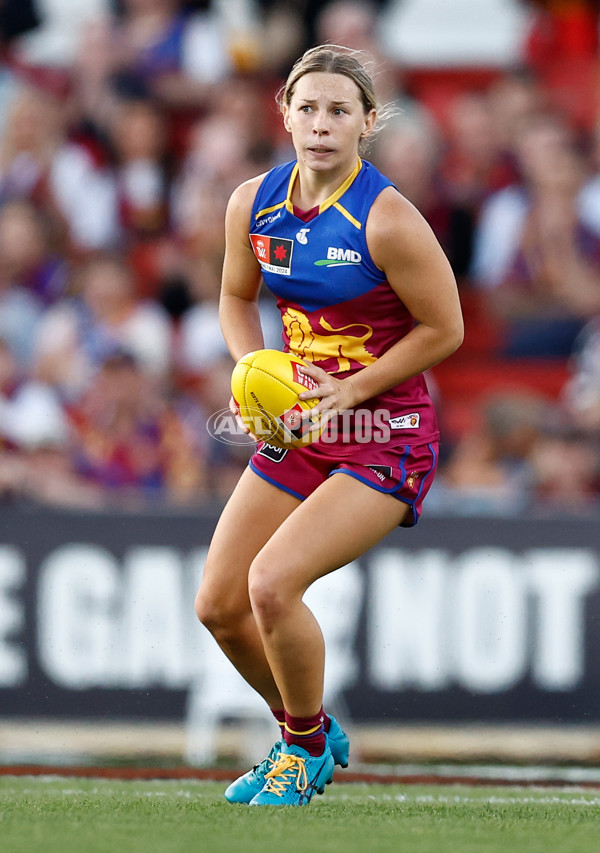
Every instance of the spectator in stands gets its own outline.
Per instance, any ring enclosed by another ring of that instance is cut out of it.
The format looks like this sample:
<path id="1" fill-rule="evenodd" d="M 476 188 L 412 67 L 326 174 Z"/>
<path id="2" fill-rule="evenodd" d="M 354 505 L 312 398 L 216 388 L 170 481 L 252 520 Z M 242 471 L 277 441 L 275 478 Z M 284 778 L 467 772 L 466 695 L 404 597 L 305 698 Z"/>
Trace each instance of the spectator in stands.
<path id="1" fill-rule="evenodd" d="M 56 386 L 67 399 L 76 398 L 84 392 L 95 373 L 109 354 L 117 347 L 125 347 L 134 354 L 143 369 L 158 380 L 167 381 L 171 365 L 172 328 L 168 315 L 155 301 L 138 299 L 133 274 L 126 264 L 117 257 L 104 255 L 91 260 L 83 267 L 74 285 L 76 292 L 72 298 L 61 301 L 47 311 L 40 326 L 36 344 L 36 370 L 38 375 L 50 384 Z"/>
<path id="2" fill-rule="evenodd" d="M 600 236 L 600 114 L 588 137 L 591 173 L 583 185 L 577 200 L 579 215 L 588 228 Z"/>
<path id="3" fill-rule="evenodd" d="M 132 237 L 152 237 L 165 232 L 168 222 L 167 202 L 169 191 L 169 171 L 167 159 L 167 131 L 164 114 L 149 100 L 123 100 L 116 107 L 110 125 L 110 140 L 115 161 L 115 173 L 119 211 L 122 227 Z"/>
<path id="4" fill-rule="evenodd" d="M 230 398 L 230 382 L 233 365 L 230 354 L 214 355 L 209 369 L 195 375 L 189 374 L 184 393 L 181 399 L 178 410 L 188 431 L 193 435 L 197 454 L 203 459 L 205 493 L 213 499 L 221 501 L 227 500 L 241 473 L 255 448 L 255 444 L 248 436 L 238 435 L 235 442 L 216 440 L 210 430 L 219 422 L 214 420 L 222 413 L 229 417 L 229 408 L 223 403 Z"/>
<path id="5" fill-rule="evenodd" d="M 108 145 L 108 129 L 114 114 L 118 93 L 113 81 L 117 68 L 118 58 L 113 39 L 114 20 L 108 14 L 89 21 L 83 26 L 77 42 L 76 54 L 68 69 L 69 83 L 64 106 L 66 118 L 71 133 L 87 147 L 98 162 L 103 164 L 107 161 Z"/>
<path id="6" fill-rule="evenodd" d="M 66 414 L 52 389 L 28 377 L 18 367 L 6 343 L 0 339 L 0 499 L 4 501 L 32 502 L 61 506 L 94 508 L 102 505 L 103 499 L 99 489 L 84 482 L 75 471 L 70 451 L 70 432 Z"/>
<path id="7" fill-rule="evenodd" d="M 220 264 L 213 257 L 213 263 L 207 258 L 198 257 L 198 260 L 188 265 L 188 279 L 194 304 L 182 315 L 177 336 L 176 353 L 177 364 L 180 372 L 185 378 L 204 381 L 215 366 L 228 357 L 228 351 L 221 332 L 219 322 Z M 279 312 L 273 299 L 266 295 L 258 302 L 266 348 L 281 349 L 282 344 Z M 229 379 L 221 391 L 226 397 L 229 393 Z"/>
<path id="8" fill-rule="evenodd" d="M 278 157 L 266 137 L 270 117 L 262 94 L 254 81 L 237 81 L 235 86 L 226 84 L 222 87 L 219 107 L 197 122 L 172 195 L 172 222 L 179 247 L 179 273 L 187 283 L 190 304 L 182 316 L 179 328 L 177 357 L 179 369 L 186 375 L 198 378 L 227 353 L 218 322 L 218 300 L 224 245 L 223 224 L 227 202 L 234 188 L 258 171 L 267 170 Z M 266 346 L 281 347 L 278 312 L 271 300 L 267 299 L 261 306 L 261 316 L 264 323 Z"/>
<path id="9" fill-rule="evenodd" d="M 102 487 L 118 501 L 127 501 L 136 507 L 148 502 L 172 504 L 189 503 L 202 497 L 203 481 L 203 463 L 195 448 L 192 437 L 174 408 L 168 405 L 157 384 L 133 355 L 125 350 L 117 350 L 106 358 L 78 405 L 71 408 L 72 423 L 75 431 L 75 459 L 78 472 L 90 482 Z"/>
<path id="10" fill-rule="evenodd" d="M 565 386 L 563 400 L 568 416 L 576 427 L 600 438 L 600 314 L 587 323 L 577 341 L 572 360 L 572 376 Z"/>
<path id="11" fill-rule="evenodd" d="M 536 498 L 539 503 L 557 508 L 599 508 L 600 499 L 600 313 L 586 325 L 577 340 L 571 362 L 571 376 L 564 387 L 554 429 L 550 430 L 544 440 L 536 446 L 533 457 L 535 472 Z M 560 459 L 560 476 L 556 474 L 556 459 Z"/>
<path id="12" fill-rule="evenodd" d="M 541 439 L 536 444 L 532 451 L 533 484 L 536 505 L 568 512 L 597 511 L 600 502 L 600 314 L 586 325 L 576 342 L 574 354 L 570 362 L 572 373 L 564 388 L 559 407 Z M 560 470 L 557 475 L 557 460 L 560 460 Z"/>
<path id="13" fill-rule="evenodd" d="M 216 319 L 216 299 L 213 283 L 219 280 L 224 249 L 223 222 L 228 198 L 235 187 L 257 171 L 267 170 L 276 158 L 271 144 L 264 138 L 270 120 L 261 92 L 255 81 L 240 81 L 235 87 L 223 84 L 219 107 L 197 121 L 192 129 L 187 150 L 179 165 L 170 199 L 170 219 L 173 235 L 170 247 L 162 246 L 159 261 L 163 283 L 163 298 L 169 306 L 173 281 L 183 283 L 188 303 L 181 306 L 183 310 L 192 309 L 185 321 L 182 336 L 184 361 L 190 356 L 186 369 L 194 367 L 200 352 L 207 352 L 207 342 L 198 338 L 192 341 L 188 333 L 199 323 L 202 330 Z M 216 330 L 207 340 L 213 342 L 221 334 Z M 196 311 L 191 307 L 200 304 Z"/>
<path id="14" fill-rule="evenodd" d="M 17 453 L 12 439 L 8 436 L 6 428 L 7 414 L 12 400 L 20 385 L 21 375 L 11 349 L 6 340 L 0 337 L 0 500 L 7 500 L 14 494 L 23 475 L 24 469 L 24 463 Z"/>
<path id="15" fill-rule="evenodd" d="M 478 409 L 480 421 L 460 437 L 441 470 L 440 485 L 446 496 L 443 505 L 444 509 L 460 506 L 460 512 L 514 512 L 524 508 L 530 502 L 533 476 L 531 456 L 552 411 L 552 406 L 546 399 L 533 392 L 501 392 L 489 395 Z"/>
<path id="16" fill-rule="evenodd" d="M 30 197 L 41 207 L 48 206 L 48 197 L 51 191 L 50 178 L 57 153 L 64 142 L 64 136 L 61 126 L 60 101 L 31 86 L 22 86 L 16 92 L 9 106 L 0 143 L 0 193 L 3 200 L 18 197 Z"/>
<path id="17" fill-rule="evenodd" d="M 450 197 L 440 175 L 443 141 L 440 131 L 429 123 L 402 115 L 389 122 L 377 139 L 370 158 L 395 184 L 402 194 L 418 208 L 430 225 L 448 257 L 460 284 L 470 269 L 474 221 L 474 215 L 469 206 L 456 202 Z"/>
<path id="18" fill-rule="evenodd" d="M 530 455 L 532 500 L 531 505 L 542 508 L 580 514 L 586 510 L 595 511 L 600 507 L 600 452 L 598 444 L 598 433 L 593 435 L 569 423 L 567 419 L 559 419 L 556 424 L 545 430 L 533 447 Z"/>
<path id="19" fill-rule="evenodd" d="M 501 141 L 497 134 L 492 110 L 486 94 L 466 90 L 455 97 L 450 106 L 446 129 L 446 149 L 441 170 L 448 194 L 455 203 L 477 215 L 484 200 L 493 192 L 508 185 L 515 178 L 515 172 L 501 145 Z"/>
<path id="20" fill-rule="evenodd" d="M 587 175 L 586 162 L 576 148 L 567 130 L 553 119 L 543 116 L 528 121 L 520 134 L 518 154 L 525 181 L 519 197 L 525 215 L 520 228 L 503 246 L 504 258 L 496 245 L 496 266 L 489 269 L 487 283 L 495 286 L 490 289 L 490 304 L 505 325 L 505 354 L 511 356 L 566 357 L 571 351 L 575 338 L 587 320 L 600 310 L 600 239 L 581 217 L 578 200 Z M 490 229 L 490 219 L 483 218 L 479 259 L 483 261 L 484 239 L 489 247 L 498 226 Z"/>
<path id="21" fill-rule="evenodd" d="M 224 247 L 221 231 L 228 197 L 238 183 L 245 180 L 258 170 L 269 168 L 275 155 L 271 146 L 264 138 L 269 119 L 264 99 L 253 81 L 241 81 L 231 86 L 225 84 L 221 89 L 219 106 L 197 121 L 192 129 L 187 150 L 181 162 L 172 200 L 173 226 L 188 246 L 199 247 L 222 254 Z"/>
<path id="22" fill-rule="evenodd" d="M 31 368 L 37 331 L 43 314 L 43 304 L 34 293 L 12 280 L 12 276 L 8 274 L 8 270 L 3 269 L 4 265 L 0 256 L 0 338 L 8 348 L 19 369 L 24 372 Z M 2 225 L 0 216 L 0 251 L 2 246 Z"/>
<path id="23" fill-rule="evenodd" d="M 545 161 L 539 163 L 535 152 L 539 148 L 541 152 L 565 148 L 574 150 L 574 138 L 573 131 L 561 115 L 552 112 L 526 111 L 514 132 L 513 154 L 517 167 L 518 179 L 507 187 L 491 195 L 482 208 L 476 230 L 472 273 L 478 285 L 485 288 L 495 288 L 505 276 L 514 259 L 530 208 L 537 183 L 544 178 Z M 591 185 L 594 181 L 589 174 L 583 174 L 575 201 L 577 216 L 583 225 L 596 233 L 600 233 L 600 188 L 596 192 Z"/>
<path id="24" fill-rule="evenodd" d="M 119 14 L 114 34 L 114 43 L 120 71 L 123 76 L 132 78 L 145 85 L 148 92 L 166 105 L 174 108 L 189 107 L 194 108 L 203 107 L 211 101 L 214 85 L 223 82 L 233 69 L 228 49 L 225 22 L 211 3 L 204 11 L 190 11 L 181 0 L 121 0 L 118 5 Z"/>
<path id="25" fill-rule="evenodd" d="M 513 182 L 520 178 L 516 161 L 516 152 L 519 132 L 526 120 L 549 111 L 551 107 L 549 92 L 545 91 L 536 76 L 525 67 L 514 70 L 510 70 L 493 80 L 487 91 L 487 98 L 490 108 L 494 134 L 499 147 L 506 159 L 507 164 L 513 171 Z"/>
<path id="26" fill-rule="evenodd" d="M 188 282 L 194 303 L 182 316 L 177 337 L 176 358 L 179 371 L 187 378 L 202 378 L 211 370 L 213 365 L 229 355 L 220 330 L 218 300 L 220 289 L 220 265 L 201 257 L 197 262 L 188 266 Z"/>
<path id="27" fill-rule="evenodd" d="M 67 265 L 63 256 L 51 250 L 47 218 L 42 216 L 30 201 L 17 199 L 6 203 L 0 209 L 0 277 L 11 287 L 17 286 L 31 293 L 45 305 L 51 304 L 65 294 L 67 275 Z"/>
<path id="28" fill-rule="evenodd" d="M 15 199 L 29 199 L 41 213 L 46 214 L 53 226 L 55 240 L 62 237 L 62 249 L 66 252 L 73 248 L 85 250 L 110 246 L 114 239 L 114 197 L 102 171 L 97 169 L 91 157 L 82 147 L 67 140 L 65 124 L 66 117 L 60 101 L 51 94 L 30 86 L 23 86 L 16 91 L 11 101 L 0 141 L 0 202 Z"/>
<path id="29" fill-rule="evenodd" d="M 222 224 L 228 199 L 235 186 L 259 170 L 269 168 L 276 156 L 264 137 L 268 120 L 263 99 L 255 84 L 247 81 L 232 87 L 224 85 L 220 107 L 196 123 L 187 154 L 182 163 L 172 196 L 171 210 L 175 241 L 168 250 L 162 252 L 164 284 L 178 279 L 184 282 L 189 303 L 180 314 L 176 342 L 176 359 L 179 372 L 186 380 L 202 381 L 215 364 L 229 355 L 220 330 L 218 315 L 218 302 L 224 245 Z M 261 305 L 261 317 L 265 327 L 266 346 L 281 348 L 280 324 L 277 310 L 272 300 L 266 299 Z"/>
<path id="30" fill-rule="evenodd" d="M 173 165 L 168 146 L 168 123 L 164 112 L 156 103 L 146 99 L 120 99 L 116 103 L 107 129 L 110 154 L 110 167 L 106 170 L 113 185 L 121 249 L 137 277 L 139 294 L 145 297 L 157 297 L 160 286 L 159 254 L 162 241 L 170 232 L 169 203 Z"/>

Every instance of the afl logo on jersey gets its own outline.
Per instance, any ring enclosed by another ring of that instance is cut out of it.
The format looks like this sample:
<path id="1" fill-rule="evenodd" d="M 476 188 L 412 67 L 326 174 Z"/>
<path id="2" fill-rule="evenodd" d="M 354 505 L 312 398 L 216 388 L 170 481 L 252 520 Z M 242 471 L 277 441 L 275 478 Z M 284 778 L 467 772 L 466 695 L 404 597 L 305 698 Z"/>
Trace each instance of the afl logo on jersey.
<path id="1" fill-rule="evenodd" d="M 290 276 L 291 270 L 291 263 L 293 247 L 293 240 L 286 238 L 279 238 L 257 234 L 249 234 L 254 253 L 262 268 L 271 273 L 286 275 Z"/>

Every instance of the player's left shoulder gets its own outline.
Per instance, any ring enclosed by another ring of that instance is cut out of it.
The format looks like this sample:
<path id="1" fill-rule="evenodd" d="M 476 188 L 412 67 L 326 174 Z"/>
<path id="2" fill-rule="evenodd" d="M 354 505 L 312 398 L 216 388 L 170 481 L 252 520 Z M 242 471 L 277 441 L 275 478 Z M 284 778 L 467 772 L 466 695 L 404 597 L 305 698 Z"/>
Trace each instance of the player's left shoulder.
<path id="1" fill-rule="evenodd" d="M 393 186 L 388 186 L 381 191 L 373 203 L 367 220 L 365 233 L 370 252 L 377 266 L 385 268 L 385 260 L 390 258 L 390 254 L 396 257 L 400 255 L 410 255 L 431 249 L 432 244 L 437 242 L 429 225 L 418 209 Z"/>
<path id="2" fill-rule="evenodd" d="M 425 219 L 415 206 L 393 186 L 386 186 L 376 197 L 371 207 L 367 221 L 367 228 L 373 231 L 382 231 L 386 233 L 393 233 L 407 228 L 412 229 L 417 229 L 427 226 Z"/>

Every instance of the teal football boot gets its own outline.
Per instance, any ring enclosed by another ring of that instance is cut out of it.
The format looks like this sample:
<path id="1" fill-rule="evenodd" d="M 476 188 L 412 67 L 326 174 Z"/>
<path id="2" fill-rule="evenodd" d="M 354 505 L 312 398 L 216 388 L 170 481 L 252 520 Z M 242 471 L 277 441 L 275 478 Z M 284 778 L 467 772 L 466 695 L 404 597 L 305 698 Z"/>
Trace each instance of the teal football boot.
<path id="1" fill-rule="evenodd" d="M 224 794 L 225 798 L 231 803 L 241 803 L 248 804 L 259 791 L 264 787 L 266 774 L 273 768 L 279 755 L 285 744 L 283 740 L 278 740 L 271 749 L 267 757 L 261 762 L 229 785 Z"/>
<path id="2" fill-rule="evenodd" d="M 225 793 L 225 798 L 231 803 L 239 803 L 248 804 L 261 791 L 265 784 L 265 774 L 270 771 L 283 748 L 284 740 L 279 740 L 274 745 L 267 756 L 262 762 L 230 784 Z M 327 735 L 328 744 L 335 763 L 343 768 L 348 767 L 349 755 L 349 739 L 335 718 L 329 714 L 330 724 L 330 729 Z"/>
<path id="3" fill-rule="evenodd" d="M 332 781 L 335 763 L 330 749 L 327 743 L 321 756 L 312 756 L 303 748 L 294 744 L 285 744 L 272 768 L 265 775 L 265 786 L 250 802 L 250 806 L 299 806 L 308 805 L 314 793 L 323 794 L 326 785 Z"/>
<path id="4" fill-rule="evenodd" d="M 336 719 L 332 715 L 328 715 L 330 720 L 330 728 L 327 736 L 328 744 L 336 765 L 347 768 L 349 761 L 349 738 L 340 726 Z"/>

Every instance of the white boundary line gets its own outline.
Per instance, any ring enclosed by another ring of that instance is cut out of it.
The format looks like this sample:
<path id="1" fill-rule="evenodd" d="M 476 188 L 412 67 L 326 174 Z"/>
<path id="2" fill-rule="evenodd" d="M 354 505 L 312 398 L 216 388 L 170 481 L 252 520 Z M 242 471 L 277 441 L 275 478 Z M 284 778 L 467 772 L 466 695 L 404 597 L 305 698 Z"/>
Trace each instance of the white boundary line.
<path id="1" fill-rule="evenodd" d="M 462 778 L 476 778 L 491 782 L 495 781 L 519 783 L 552 782 L 571 784 L 600 782 L 600 767 L 583 767 L 579 766 L 569 767 L 542 765 L 477 765 L 395 764 L 391 765 L 377 764 L 364 764 L 352 768 L 357 772 L 363 772 L 374 775 L 389 776 L 393 775 L 405 777 L 416 776 L 433 776 L 441 779 L 445 777 Z"/>

